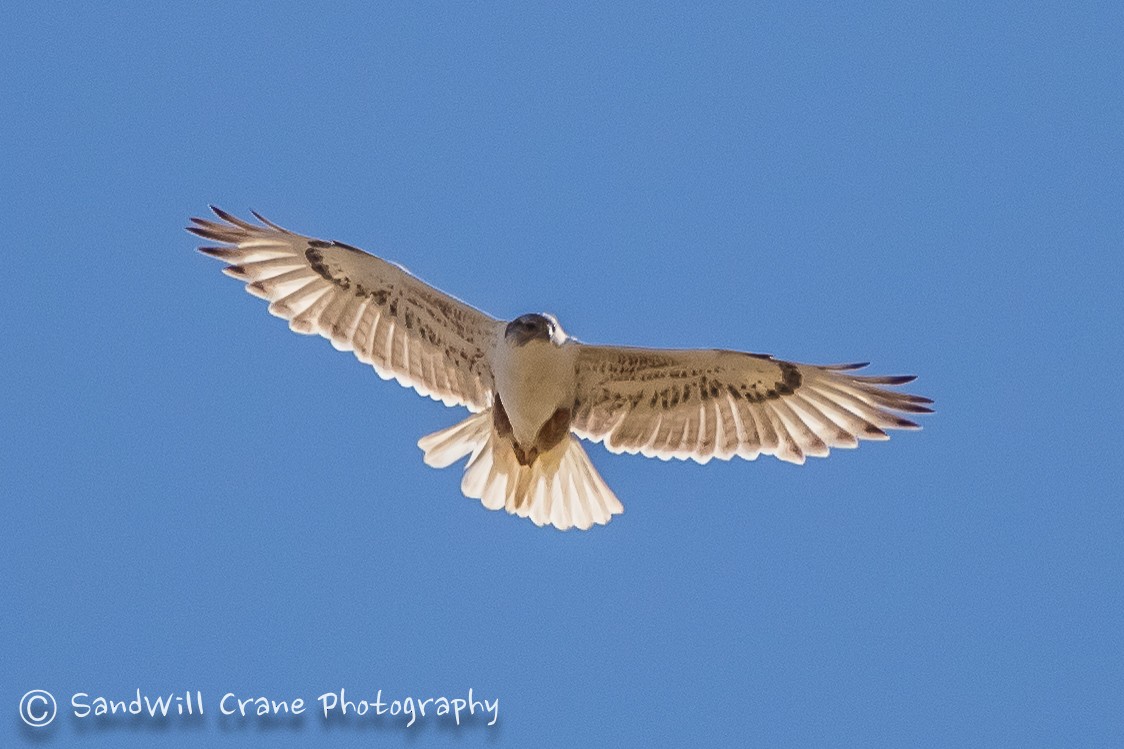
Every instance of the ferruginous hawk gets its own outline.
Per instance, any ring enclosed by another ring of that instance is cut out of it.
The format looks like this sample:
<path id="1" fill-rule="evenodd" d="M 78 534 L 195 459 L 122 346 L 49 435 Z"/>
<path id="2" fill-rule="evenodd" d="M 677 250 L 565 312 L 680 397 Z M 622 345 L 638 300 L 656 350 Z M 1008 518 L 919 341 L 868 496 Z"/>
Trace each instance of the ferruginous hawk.
<path id="1" fill-rule="evenodd" d="M 509 322 L 498 320 L 420 281 L 402 268 L 347 244 L 299 236 L 255 214 L 260 226 L 211 207 L 221 221 L 193 218 L 188 231 L 220 245 L 201 247 L 199 251 L 229 263 L 223 272 L 246 283 L 245 290 L 268 301 L 270 313 L 288 320 L 293 332 L 325 336 L 338 350 L 351 351 L 385 379 L 393 379 L 447 405 L 468 407 L 471 417 L 419 440 L 426 464 L 441 469 L 468 455 L 461 487 L 464 495 L 481 500 L 485 508 L 507 512 L 561 529 L 605 524 L 624 508 L 591 463 L 578 438 L 601 442 L 612 452 L 698 461 L 770 455 L 799 464 L 808 456 L 827 456 L 830 447 L 855 447 L 860 439 L 886 440 L 886 429 L 915 429 L 919 426 L 896 412 L 927 413 L 932 400 L 888 389 L 914 380 L 913 376 L 864 376 L 853 373 L 866 364 L 809 365 L 782 361 L 767 355 L 721 350 L 669 350 L 588 345 L 569 337 L 550 314 L 525 314 Z"/>

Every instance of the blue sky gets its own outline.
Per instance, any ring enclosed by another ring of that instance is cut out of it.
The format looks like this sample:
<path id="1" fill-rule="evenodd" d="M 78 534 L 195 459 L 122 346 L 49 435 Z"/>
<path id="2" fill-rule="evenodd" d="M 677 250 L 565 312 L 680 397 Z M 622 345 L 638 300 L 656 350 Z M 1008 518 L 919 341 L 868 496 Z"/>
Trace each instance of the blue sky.
<path id="1" fill-rule="evenodd" d="M 1119 745 L 1124 739 L 1124 506 L 1120 494 L 1121 347 L 1124 16 L 1114 3 L 717 6 L 704 11 L 672 4 L 437 4 L 94 6 L 7 5 L 0 59 L 0 192 L 8 262 L 0 312 L 4 318 L 0 552 L 0 712 L 4 746 L 603 745 Z M 462 416 L 395 386 L 321 340 L 295 336 L 201 254 L 181 227 L 210 203 L 367 248 L 501 318 L 545 309 L 587 342 L 754 350 L 806 362 L 872 360 L 874 373 L 919 373 L 914 389 L 938 403 L 924 429 L 796 467 L 770 460 L 700 466 L 589 452 L 627 509 L 606 528 L 562 534 L 483 508 L 459 494 L 460 471 L 425 468 L 415 440 Z M 358 698 L 478 694 L 501 701 L 497 726 L 439 721 L 221 721 L 216 711 L 222 694 L 307 700 L 341 688 Z M 205 722 L 90 721 L 69 714 L 73 693 L 129 700 L 138 688 L 148 694 L 201 690 Z M 48 689 L 62 708 L 51 727 L 31 730 L 19 721 L 20 696 Z"/>

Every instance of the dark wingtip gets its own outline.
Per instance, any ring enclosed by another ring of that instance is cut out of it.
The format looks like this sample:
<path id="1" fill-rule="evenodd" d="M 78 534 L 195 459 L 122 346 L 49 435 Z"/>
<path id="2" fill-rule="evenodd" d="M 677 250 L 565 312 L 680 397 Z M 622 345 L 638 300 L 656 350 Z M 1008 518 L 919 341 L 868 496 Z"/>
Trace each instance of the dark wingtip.
<path id="1" fill-rule="evenodd" d="M 251 230 L 258 229 L 251 223 L 243 220 L 232 214 L 213 205 L 209 206 L 214 213 L 229 225 L 245 230 Z"/>
<path id="2" fill-rule="evenodd" d="M 197 251 L 203 254 L 220 259 L 224 259 L 230 255 L 230 250 L 226 248 L 205 246 L 197 247 Z"/>
<path id="3" fill-rule="evenodd" d="M 224 220 L 232 223 L 236 223 L 235 219 L 232 215 L 213 204 L 208 204 L 209 209 L 217 216 Z"/>
<path id="4" fill-rule="evenodd" d="M 855 382 L 871 385 L 886 385 L 893 386 L 900 385 L 912 382 L 917 379 L 917 375 L 901 375 L 879 376 L 863 376 L 855 375 L 853 378 Z"/>
<path id="5" fill-rule="evenodd" d="M 251 209 L 250 213 L 262 224 L 266 226 L 279 231 L 283 231 L 283 229 L 271 221 L 267 219 L 260 213 Z"/>
<path id="6" fill-rule="evenodd" d="M 207 239 L 222 241 L 220 237 L 216 236 L 213 230 L 199 226 L 186 226 L 185 230 L 200 237 Z"/>

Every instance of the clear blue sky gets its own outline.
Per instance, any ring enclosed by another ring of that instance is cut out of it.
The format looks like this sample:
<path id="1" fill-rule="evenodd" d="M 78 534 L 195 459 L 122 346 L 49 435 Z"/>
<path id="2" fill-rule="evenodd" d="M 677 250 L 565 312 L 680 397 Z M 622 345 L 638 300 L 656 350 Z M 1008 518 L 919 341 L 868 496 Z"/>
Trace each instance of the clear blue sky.
<path id="1" fill-rule="evenodd" d="M 1124 17 L 1117 3 L 870 4 L 863 9 L 598 3 L 529 10 L 530 4 L 365 3 L 314 9 L 306 4 L 73 5 L 7 4 L 0 58 L 0 198 L 5 244 L 0 472 L 0 744 L 88 747 L 457 745 L 1069 746 L 1124 744 L 1124 503 L 1121 487 Z M 499 317 L 551 310 L 572 334 L 591 342 L 746 349 L 809 362 L 872 360 L 875 373 L 919 373 L 914 390 L 937 400 L 924 429 L 796 467 L 768 459 L 701 466 L 589 452 L 627 509 L 606 528 L 564 534 L 482 508 L 459 494 L 460 471 L 425 468 L 415 440 L 463 415 L 387 382 L 322 340 L 295 336 L 200 254 L 181 226 L 210 202 L 374 251 Z M 346 688 L 349 697 L 459 696 L 468 690 L 500 701 L 499 723 L 357 723 L 220 721 L 216 706 L 223 693 L 291 699 Z M 127 699 L 136 692 L 202 691 L 204 723 L 94 722 L 69 716 L 73 692 Z M 62 711 L 49 729 L 25 729 L 17 714 L 21 694 L 49 689 Z"/>

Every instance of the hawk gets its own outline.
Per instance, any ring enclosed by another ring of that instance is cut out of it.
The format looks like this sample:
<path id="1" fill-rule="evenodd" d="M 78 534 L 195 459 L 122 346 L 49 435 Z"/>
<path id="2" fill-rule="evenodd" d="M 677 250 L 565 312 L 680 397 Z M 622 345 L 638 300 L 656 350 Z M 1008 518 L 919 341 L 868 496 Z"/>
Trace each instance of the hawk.
<path id="1" fill-rule="evenodd" d="M 395 380 L 449 406 L 464 406 L 472 413 L 467 419 L 418 440 L 427 465 L 442 469 L 467 456 L 461 491 L 491 510 L 503 509 L 545 527 L 589 529 L 624 511 L 619 500 L 594 468 L 578 438 L 603 443 L 611 452 L 708 462 L 711 458 L 752 460 L 763 454 L 801 465 L 807 456 L 826 456 L 832 447 L 854 448 L 860 440 L 887 440 L 887 429 L 919 429 L 901 413 L 931 413 L 930 399 L 889 389 L 915 380 L 914 376 L 871 376 L 854 374 L 866 363 L 819 366 L 782 361 L 769 355 L 722 350 L 669 350 L 583 344 L 567 335 L 553 315 L 533 313 L 502 322 L 422 282 L 399 266 L 344 243 L 317 239 L 291 232 L 254 213 L 258 225 L 211 206 L 219 221 L 194 218 L 187 230 L 216 244 L 198 250 L 227 263 L 223 273 L 245 282 L 246 291 L 269 302 L 269 312 L 287 320 L 293 332 L 323 335 L 338 350 L 351 351 L 382 378 Z"/>

